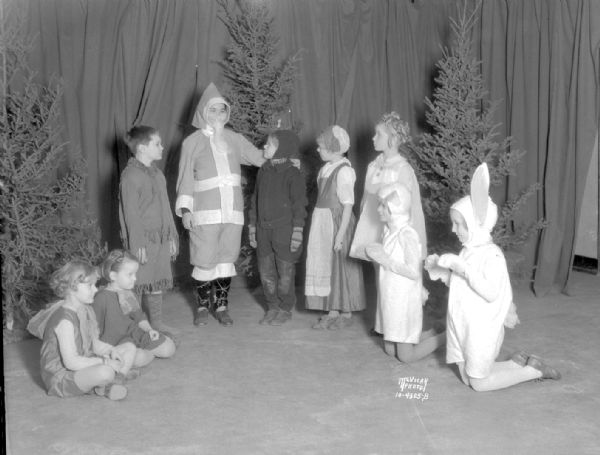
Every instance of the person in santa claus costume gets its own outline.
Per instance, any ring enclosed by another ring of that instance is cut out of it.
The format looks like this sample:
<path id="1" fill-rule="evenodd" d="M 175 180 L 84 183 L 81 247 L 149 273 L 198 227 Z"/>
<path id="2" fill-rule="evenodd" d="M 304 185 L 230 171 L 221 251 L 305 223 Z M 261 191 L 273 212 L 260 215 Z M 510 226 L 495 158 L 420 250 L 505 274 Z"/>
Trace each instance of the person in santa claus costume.
<path id="1" fill-rule="evenodd" d="M 230 119 L 230 105 L 221 95 L 214 84 L 210 83 L 203 93 L 196 110 L 192 124 L 197 130 L 183 141 L 177 184 L 176 215 L 182 218 L 183 226 L 189 231 L 190 245 L 190 261 L 193 266 L 192 276 L 197 282 L 197 307 L 194 314 L 194 326 L 207 324 L 210 311 L 223 326 L 230 326 L 234 323 L 228 312 L 228 295 L 232 276 L 237 275 L 234 264 L 239 255 L 242 230 L 244 221 L 241 181 L 241 165 L 261 166 L 264 162 L 263 153 L 242 135 L 224 127 Z"/>

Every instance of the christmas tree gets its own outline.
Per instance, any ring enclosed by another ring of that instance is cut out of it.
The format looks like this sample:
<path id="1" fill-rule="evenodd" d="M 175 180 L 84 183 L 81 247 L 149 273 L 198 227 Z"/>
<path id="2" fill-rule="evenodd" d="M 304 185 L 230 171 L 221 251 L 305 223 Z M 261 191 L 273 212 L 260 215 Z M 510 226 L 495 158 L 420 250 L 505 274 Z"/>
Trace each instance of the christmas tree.
<path id="1" fill-rule="evenodd" d="M 459 9 L 458 18 L 450 20 L 455 44 L 451 49 L 443 48 L 443 56 L 437 64 L 438 73 L 433 98 L 424 100 L 427 107 L 426 118 L 430 131 L 423 134 L 410 146 L 415 155 L 411 157 L 422 189 L 422 200 L 428 228 L 429 247 L 432 252 L 444 252 L 458 247 L 456 238 L 452 232 L 448 214 L 451 205 L 469 192 L 471 177 L 476 167 L 485 161 L 488 165 L 492 187 L 502 184 L 508 175 L 513 173 L 524 152 L 514 148 L 512 137 L 501 138 L 498 130 L 500 125 L 493 120 L 498 101 L 487 101 L 481 70 L 481 62 L 474 58 L 472 32 L 477 20 L 478 5 L 470 11 L 465 0 Z M 493 234 L 495 242 L 505 251 L 513 251 L 533 233 L 544 226 L 542 219 L 529 226 L 518 226 L 513 219 L 527 199 L 540 188 L 535 183 L 500 208 L 499 219 Z M 515 272 L 520 258 L 513 255 L 511 269 Z"/>
<path id="2" fill-rule="evenodd" d="M 281 62 L 277 59 L 279 40 L 273 31 L 273 20 L 265 3 L 249 0 L 242 0 L 237 3 L 240 9 L 238 15 L 231 11 L 226 0 L 220 0 L 219 4 L 223 13 L 221 18 L 232 38 L 222 65 L 225 80 L 224 93 L 231 104 L 232 112 L 229 124 L 236 131 L 244 135 L 258 147 L 262 145 L 268 132 L 277 129 L 299 129 L 292 119 L 291 97 L 297 75 L 299 51 Z M 251 286 L 258 283 L 258 276 L 254 251 L 247 242 L 247 237 L 244 233 L 240 257 L 235 265 L 247 276 Z M 253 191 L 256 174 L 256 169 L 243 168 L 242 173 L 242 183 L 245 207 L 248 207 L 250 197 Z"/>
<path id="3" fill-rule="evenodd" d="M 299 51 L 281 62 L 277 60 L 279 41 L 273 31 L 273 19 L 265 3 L 248 0 L 239 1 L 240 12 L 236 15 L 229 8 L 226 0 L 219 0 L 223 14 L 222 19 L 231 37 L 231 43 L 228 47 L 222 67 L 226 83 L 224 91 L 233 108 L 230 124 L 234 130 L 242 134 L 258 146 L 263 144 L 267 131 L 279 128 L 291 129 L 294 127 L 291 115 L 291 97 L 296 79 L 299 59 Z"/>
<path id="4" fill-rule="evenodd" d="M 16 320 L 23 326 L 27 318 L 49 300 L 48 289 L 45 285 L 51 272 L 59 265 L 74 257 L 82 258 L 95 263 L 104 255 L 105 248 L 100 241 L 100 234 L 93 219 L 80 215 L 84 202 L 82 196 L 85 192 L 84 161 L 78 157 L 66 164 L 66 145 L 60 141 L 59 108 L 61 88 L 58 82 L 43 86 L 35 82 L 34 75 L 27 65 L 27 55 L 32 42 L 22 35 L 22 22 L 16 9 L 9 20 L 6 4 L 0 5 L 0 40 L 3 44 L 1 61 L 0 164 L 0 200 L 2 231 L 0 238 L 0 252 L 2 260 L 2 306 L 4 327 L 11 331 Z"/>

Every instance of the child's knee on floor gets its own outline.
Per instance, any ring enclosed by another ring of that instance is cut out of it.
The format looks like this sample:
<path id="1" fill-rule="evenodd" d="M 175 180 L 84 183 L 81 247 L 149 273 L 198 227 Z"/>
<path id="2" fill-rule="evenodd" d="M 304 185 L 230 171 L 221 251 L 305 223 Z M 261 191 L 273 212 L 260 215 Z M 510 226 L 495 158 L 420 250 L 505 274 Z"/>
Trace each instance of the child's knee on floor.
<path id="1" fill-rule="evenodd" d="M 143 367 L 151 363 L 155 356 L 152 352 L 144 349 L 138 348 L 136 351 L 135 359 L 133 365 L 135 367 Z"/>
<path id="2" fill-rule="evenodd" d="M 384 340 L 383 342 L 384 352 L 389 355 L 391 356 L 395 356 L 396 354 L 396 343 L 390 341 Z"/>
<path id="3" fill-rule="evenodd" d="M 175 342 L 169 337 L 165 337 L 165 341 L 155 348 L 152 352 L 156 357 L 163 358 L 169 358 L 173 356 L 176 350 Z"/>

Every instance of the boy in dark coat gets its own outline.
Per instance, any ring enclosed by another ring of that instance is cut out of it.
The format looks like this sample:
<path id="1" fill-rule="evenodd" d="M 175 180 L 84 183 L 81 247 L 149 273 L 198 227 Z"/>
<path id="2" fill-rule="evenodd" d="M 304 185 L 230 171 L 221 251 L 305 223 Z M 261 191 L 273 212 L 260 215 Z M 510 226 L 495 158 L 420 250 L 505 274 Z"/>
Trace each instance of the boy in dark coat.
<path id="1" fill-rule="evenodd" d="M 267 160 L 259 170 L 251 203 L 250 212 L 249 238 L 251 246 L 257 249 L 258 267 L 267 304 L 267 310 L 260 324 L 281 325 L 291 318 L 291 311 L 296 302 L 295 289 L 295 264 L 302 253 L 303 231 L 307 214 L 306 209 L 307 202 L 305 178 L 299 169 L 299 139 L 294 132 L 287 130 L 278 130 L 270 135 L 264 147 L 264 156 Z"/>

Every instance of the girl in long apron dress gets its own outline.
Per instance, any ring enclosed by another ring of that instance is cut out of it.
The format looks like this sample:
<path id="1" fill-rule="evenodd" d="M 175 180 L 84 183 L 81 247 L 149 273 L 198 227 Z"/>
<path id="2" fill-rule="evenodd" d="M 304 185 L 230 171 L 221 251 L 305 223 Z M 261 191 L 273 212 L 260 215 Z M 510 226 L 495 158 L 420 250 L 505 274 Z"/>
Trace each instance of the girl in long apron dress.
<path id="1" fill-rule="evenodd" d="M 313 212 L 307 250 L 305 292 L 307 309 L 327 311 L 312 327 L 316 329 L 329 329 L 333 330 L 349 327 L 352 323 L 352 312 L 363 310 L 365 306 L 365 292 L 361 266 L 359 262 L 349 257 L 348 252 L 354 231 L 355 221 L 352 211 L 354 200 L 354 190 L 355 174 L 348 159 L 344 155 L 349 147 L 349 139 L 345 130 L 338 126 L 330 126 L 317 139 L 319 155 L 325 163 L 318 175 L 319 196 Z"/>

